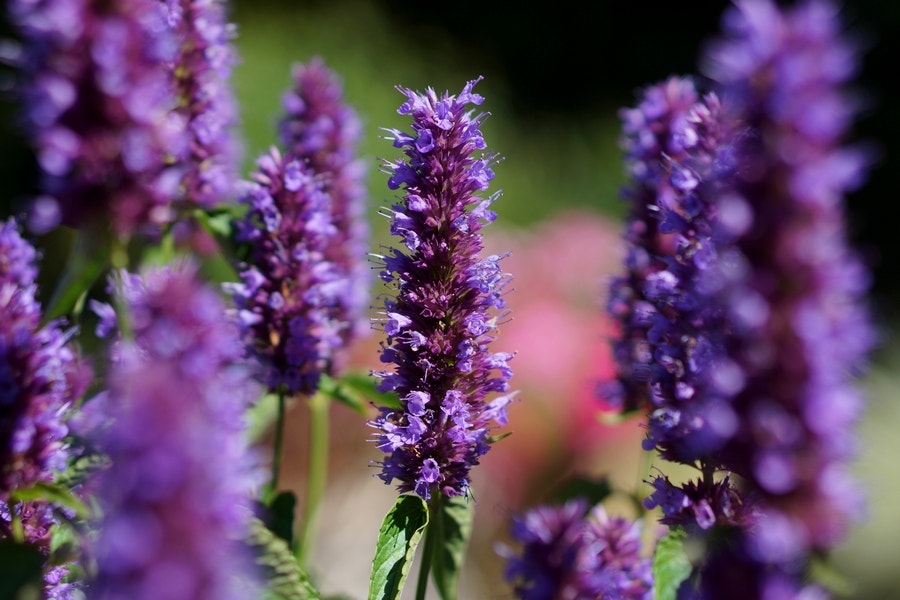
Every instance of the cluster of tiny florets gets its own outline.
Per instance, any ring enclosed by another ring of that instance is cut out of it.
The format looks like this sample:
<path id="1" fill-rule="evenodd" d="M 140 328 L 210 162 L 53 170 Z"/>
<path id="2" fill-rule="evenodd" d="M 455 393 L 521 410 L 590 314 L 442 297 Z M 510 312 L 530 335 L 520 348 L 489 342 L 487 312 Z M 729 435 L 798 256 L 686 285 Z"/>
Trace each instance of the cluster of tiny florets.
<path id="1" fill-rule="evenodd" d="M 414 491 L 427 500 L 435 491 L 450 496 L 468 494 L 469 470 L 490 447 L 488 433 L 493 424 L 506 424 L 512 353 L 488 351 L 504 307 L 503 290 L 509 278 L 500 267 L 501 256 L 480 257 L 482 226 L 496 217 L 488 208 L 496 196 L 480 197 L 493 177 L 494 156 L 479 153 L 486 147 L 480 128 L 485 113 L 473 114 L 467 105 L 481 105 L 483 98 L 471 90 L 478 80 L 469 82 L 458 96 L 399 89 L 408 99 L 397 112 L 413 118 L 412 134 L 389 130 L 394 146 L 405 150 L 406 159 L 385 163 L 390 189 L 403 189 L 403 201 L 386 211 L 393 235 L 402 239 L 402 246 L 377 257 L 382 262 L 381 278 L 395 290 L 377 321 L 387 335 L 380 360 L 395 365 L 393 371 L 378 371 L 380 390 L 398 394 L 402 409 L 383 408 L 372 426 L 380 431 L 375 444 L 388 455 L 382 464 L 382 478 L 387 484 L 397 478 L 400 491 Z M 503 394 L 488 400 L 490 393 Z"/>

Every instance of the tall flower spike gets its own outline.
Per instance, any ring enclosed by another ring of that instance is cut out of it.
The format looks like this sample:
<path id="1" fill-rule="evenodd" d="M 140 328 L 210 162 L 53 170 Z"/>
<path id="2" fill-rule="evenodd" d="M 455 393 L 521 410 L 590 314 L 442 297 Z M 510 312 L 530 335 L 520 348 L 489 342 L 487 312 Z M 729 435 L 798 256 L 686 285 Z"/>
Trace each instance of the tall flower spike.
<path id="1" fill-rule="evenodd" d="M 185 150 L 184 119 L 174 110 L 177 96 L 164 65 L 173 63 L 176 44 L 164 20 L 163 5 L 159 0 L 49 0 L 42 2 L 11 0 L 8 11 L 22 39 L 20 96 L 25 130 L 35 148 L 42 173 L 41 195 L 33 205 L 30 226 L 37 231 L 47 231 L 61 223 L 77 227 L 99 220 L 121 236 L 147 229 L 153 230 L 173 219 L 171 203 L 180 176 L 170 163 Z"/>
<path id="2" fill-rule="evenodd" d="M 612 283 L 608 308 L 619 328 L 614 344 L 618 379 L 605 388 L 614 406 L 624 410 L 646 408 L 679 422 L 683 407 L 695 394 L 697 370 L 706 364 L 694 364 L 701 355 L 686 348 L 680 340 L 678 327 L 689 327 L 699 317 L 696 329 L 708 328 L 717 315 L 709 313 L 708 303 L 696 302 L 695 281 L 704 264 L 702 258 L 713 252 L 708 221 L 710 208 L 696 191 L 699 170 L 706 176 L 712 168 L 718 133 L 719 104 L 714 94 L 701 99 L 690 79 L 674 77 L 646 89 L 637 107 L 622 111 L 623 141 L 632 183 L 624 191 L 630 213 L 625 228 L 626 274 Z M 664 432 L 651 432 L 651 438 L 666 437 Z M 697 340 L 696 331 L 690 331 L 689 338 Z M 671 398 L 678 387 L 678 399 Z"/>
<path id="3" fill-rule="evenodd" d="M 513 586 L 516 597 L 522 600 L 542 600 L 555 599 L 590 600 L 598 598 L 615 598 L 625 600 L 649 600 L 653 598 L 653 584 L 650 559 L 641 555 L 641 523 L 620 517 L 610 517 L 600 504 L 591 510 L 583 500 L 577 499 L 560 506 L 538 506 L 513 519 L 511 533 L 513 540 L 522 547 L 518 550 L 504 546 L 497 548 L 507 561 L 505 576 Z"/>
<path id="4" fill-rule="evenodd" d="M 0 539 L 12 539 L 12 519 L 18 519 L 24 528 L 26 542 L 33 545 L 46 555 L 50 553 L 51 527 L 58 524 L 51 505 L 42 501 L 12 503 L 10 495 L 17 490 L 53 480 L 56 474 L 67 467 L 68 451 L 65 439 L 68 433 L 66 418 L 69 411 L 85 390 L 88 377 L 70 342 L 71 333 L 63 332 L 61 321 L 53 321 L 41 328 L 41 309 L 36 297 L 37 254 L 33 246 L 21 237 L 16 221 L 10 219 L 0 225 L 0 508 Z M 61 566 L 47 570 L 45 580 L 45 592 L 51 596 L 65 597 L 69 586 L 61 580 L 67 569 Z"/>
<path id="5" fill-rule="evenodd" d="M 189 263 L 178 263 L 137 275 L 122 273 L 120 286 L 133 331 L 133 339 L 120 340 L 117 358 L 110 368 L 107 400 L 111 424 L 95 433 L 99 447 L 112 462 L 96 484 L 103 511 L 97 543 L 97 576 L 88 589 L 90 598 L 239 599 L 253 597 L 243 585 L 252 580 L 252 557 L 246 556 L 240 541 L 246 538 L 256 477 L 246 443 L 245 412 L 257 392 L 249 377 L 236 327 L 226 317 L 225 304 L 216 292 L 198 279 L 195 267 Z"/>
<path id="6" fill-rule="evenodd" d="M 715 468 L 715 453 L 736 431 L 731 403 L 733 391 L 721 380 L 730 372 L 723 361 L 725 328 L 723 309 L 711 295 L 726 283 L 716 267 L 721 250 L 714 226 L 720 212 L 716 202 L 721 186 L 726 185 L 733 163 L 721 106 L 715 93 L 699 99 L 690 80 L 674 78 L 647 89 L 638 108 L 623 112 L 629 158 L 635 182 L 632 192 L 632 217 L 625 229 L 628 246 L 627 276 L 614 285 L 610 305 L 625 335 L 618 341 L 617 356 L 622 387 L 637 396 L 631 403 L 642 401 L 649 411 L 647 449 L 658 448 L 664 458 L 689 464 L 699 460 Z"/>
<path id="7" fill-rule="evenodd" d="M 238 121 L 236 104 L 230 84 L 231 71 L 237 59 L 230 43 L 235 34 L 235 27 L 227 22 L 226 3 L 222 0 L 165 0 L 168 23 L 175 33 L 178 50 L 170 70 L 175 82 L 179 99 L 178 110 L 185 118 L 189 138 L 181 194 L 183 201 L 205 208 L 210 208 L 231 200 L 237 180 L 239 149 L 232 131 Z"/>
<path id="8" fill-rule="evenodd" d="M 341 294 L 346 291 L 346 278 L 324 253 L 337 231 L 331 220 L 330 199 L 324 190 L 321 180 L 297 159 L 284 160 L 276 148 L 259 158 L 252 182 L 246 183 L 239 200 L 248 207 L 245 216 L 238 224 L 237 240 L 249 244 L 250 252 L 247 262 L 240 267 L 241 283 L 228 286 L 237 306 L 245 343 L 265 367 L 265 382 L 269 389 L 309 395 L 316 391 L 321 374 L 329 373 L 335 350 L 342 345 L 341 333 L 348 323 L 341 320 Z"/>
<path id="9" fill-rule="evenodd" d="M 376 371 L 381 391 L 398 393 L 402 409 L 381 408 L 381 416 L 369 424 L 380 432 L 376 439 L 377 447 L 389 455 L 382 464 L 381 478 L 388 483 L 397 478 L 400 492 L 414 491 L 426 500 L 436 491 L 447 496 L 468 494 L 470 469 L 489 448 L 488 433 L 494 424 L 506 424 L 506 407 L 514 394 L 508 394 L 511 353 L 488 351 L 505 304 L 501 293 L 510 278 L 500 269 L 501 256 L 478 257 L 482 244 L 481 228 L 497 216 L 488 208 L 498 194 L 483 199 L 479 194 L 492 180 L 495 156 L 479 154 L 486 147 L 480 128 L 486 113 L 475 114 L 466 107 L 482 104 L 483 98 L 471 90 L 480 79 L 468 82 L 458 96 L 437 94 L 430 88 L 424 95 L 405 88 L 398 88 L 408 99 L 397 112 L 413 117 L 412 135 L 389 129 L 395 147 L 404 149 L 408 161 L 385 162 L 391 189 L 403 188 L 404 199 L 385 213 L 391 220 L 391 233 L 403 239 L 403 247 L 378 258 L 383 262 L 382 279 L 393 286 L 397 295 L 386 300 L 380 322 L 388 339 L 383 345 L 382 362 L 394 364 L 394 371 Z M 505 394 L 488 401 L 489 394 Z"/>
<path id="10" fill-rule="evenodd" d="M 366 172 L 365 163 L 356 155 L 362 131 L 359 115 L 344 101 L 341 82 L 320 58 L 314 58 L 305 64 L 294 64 L 292 71 L 294 87 L 285 94 L 283 104 L 285 112 L 279 127 L 280 140 L 287 155 L 308 164 L 313 172 L 322 176 L 326 192 L 331 196 L 331 210 L 336 231 L 325 249 L 325 255 L 346 279 L 347 289 L 338 296 L 343 313 L 338 318 L 350 325 L 343 330 L 345 342 L 368 331 L 367 311 L 371 281 L 371 272 L 366 261 L 369 237 L 368 221 L 365 217 L 366 191 L 364 177 Z"/>
<path id="11" fill-rule="evenodd" d="M 729 239 L 731 267 L 720 261 L 719 270 L 730 275 L 729 285 L 718 293 L 730 323 L 726 361 L 736 367 L 735 408 L 739 429 L 722 452 L 722 461 L 746 480 L 767 523 L 751 539 L 750 554 L 765 563 L 794 566 L 812 554 L 833 548 L 859 514 L 861 498 L 848 472 L 847 462 L 856 450 L 854 427 L 863 406 L 856 380 L 875 338 L 863 299 L 870 281 L 865 268 L 848 247 L 843 214 L 846 194 L 865 180 L 866 160 L 862 153 L 843 144 L 855 111 L 845 87 L 859 67 L 856 51 L 842 36 L 842 22 L 837 7 L 826 0 L 804 0 L 791 9 L 782 9 L 769 0 L 741 0 L 724 18 L 724 34 L 706 53 L 706 71 L 721 89 L 727 106 L 748 131 L 736 141 L 737 170 L 732 193 L 720 200 L 719 236 Z"/>

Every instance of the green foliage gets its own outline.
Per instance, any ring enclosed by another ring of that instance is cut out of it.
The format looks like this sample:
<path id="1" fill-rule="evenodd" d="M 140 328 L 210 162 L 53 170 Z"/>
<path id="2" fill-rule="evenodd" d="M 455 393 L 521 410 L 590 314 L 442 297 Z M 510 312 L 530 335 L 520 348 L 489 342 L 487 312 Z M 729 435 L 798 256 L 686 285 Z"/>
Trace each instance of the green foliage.
<path id="1" fill-rule="evenodd" d="M 10 501 L 15 502 L 24 502 L 43 501 L 60 507 L 67 508 L 74 512 L 77 517 L 84 519 L 89 518 L 91 512 L 88 506 L 69 489 L 56 484 L 45 482 L 37 482 L 33 486 L 14 490 L 10 495 Z"/>
<path id="2" fill-rule="evenodd" d="M 294 539 L 293 533 L 295 512 L 297 501 L 296 495 L 291 491 L 281 491 L 275 495 L 269 504 L 268 508 L 269 518 L 266 526 L 277 536 L 285 541 L 289 547 L 293 547 Z"/>
<path id="3" fill-rule="evenodd" d="M 474 503 L 470 502 L 468 496 L 456 496 L 452 497 L 440 497 L 435 504 L 437 509 L 431 518 L 431 527 L 435 531 L 429 531 L 429 535 L 436 535 L 436 542 L 433 547 L 432 568 L 432 575 L 435 586 L 443 600 L 456 600 L 458 593 L 458 581 L 461 568 L 465 558 L 471 535 L 474 511 Z"/>
<path id="4" fill-rule="evenodd" d="M 364 417 L 367 413 L 366 406 L 373 402 L 380 406 L 384 406 L 395 409 L 400 409 L 401 405 L 396 394 L 379 392 L 377 388 L 377 384 L 373 377 L 365 373 L 359 372 L 349 372 L 336 379 L 323 374 L 320 381 L 319 391 L 329 397 L 347 406 Z"/>
<path id="5" fill-rule="evenodd" d="M 110 263 L 110 250 L 107 239 L 87 231 L 78 233 L 68 255 L 68 260 L 64 271 L 44 309 L 44 320 L 49 321 L 75 312 L 80 313 L 88 292 Z"/>
<path id="6" fill-rule="evenodd" d="M 368 600 L 394 600 L 399 598 L 412 563 L 414 554 L 429 520 L 428 508 L 424 500 L 414 495 L 401 495 L 383 520 L 378 539 L 371 573 Z"/>
<path id="7" fill-rule="evenodd" d="M 0 545 L 0 599 L 37 600 L 41 597 L 41 590 L 43 586 L 42 573 L 44 559 L 36 548 L 28 545 L 15 543 L 9 540 L 1 540 Z"/>
<path id="8" fill-rule="evenodd" d="M 318 600 L 321 596 L 310 580 L 309 576 L 301 569 L 286 541 L 272 532 L 261 520 L 253 519 L 251 527 L 251 534 L 248 542 L 257 557 L 256 562 L 262 569 L 266 580 L 266 589 L 263 600 Z"/>
<path id="9" fill-rule="evenodd" d="M 666 536 L 659 541 L 654 555 L 652 568 L 654 585 L 654 600 L 675 600 L 679 586 L 690 575 L 692 567 L 685 551 L 684 544 L 687 537 L 686 533 L 680 529 L 672 529 Z"/>

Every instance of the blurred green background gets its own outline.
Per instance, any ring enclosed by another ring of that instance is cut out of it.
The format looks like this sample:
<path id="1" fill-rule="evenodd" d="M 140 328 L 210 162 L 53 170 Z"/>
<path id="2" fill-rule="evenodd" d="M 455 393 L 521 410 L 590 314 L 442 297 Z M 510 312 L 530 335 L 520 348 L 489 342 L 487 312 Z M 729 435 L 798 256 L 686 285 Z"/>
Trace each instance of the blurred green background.
<path id="1" fill-rule="evenodd" d="M 624 213 L 617 191 L 623 182 L 617 111 L 633 102 L 638 89 L 673 74 L 693 74 L 704 42 L 716 33 L 726 4 L 723 0 L 619 2 L 582 2 L 562 0 L 525 7 L 524 3 L 491 2 L 415 3 L 392 0 L 232 0 L 231 20 L 239 27 L 235 43 L 240 59 L 233 80 L 241 109 L 245 170 L 275 139 L 275 123 L 281 113 L 281 96 L 290 83 L 290 64 L 318 55 L 343 78 L 346 100 L 359 111 L 364 127 L 363 154 L 370 163 L 369 184 L 374 245 L 387 239 L 387 226 L 376 209 L 395 200 L 378 168 L 380 158 L 396 158 L 396 150 L 382 138 L 381 127 L 407 129 L 409 121 L 395 112 L 403 98 L 393 86 L 458 92 L 467 80 L 484 75 L 477 89 L 487 99 L 481 108 L 492 113 L 483 128 L 489 148 L 503 156 L 492 189 L 502 189 L 497 226 L 532 229 L 573 208 L 616 220 Z M 836 562 L 850 586 L 849 597 L 865 599 L 900 598 L 900 514 L 900 468 L 893 461 L 900 450 L 896 432 L 900 424 L 900 353 L 894 342 L 895 303 L 900 295 L 900 245 L 895 242 L 900 215 L 900 202 L 895 202 L 890 161 L 900 135 L 896 71 L 900 53 L 900 3 L 895 0 L 847 0 L 843 6 L 850 29 L 867 50 L 858 87 L 867 104 L 854 136 L 878 147 L 881 157 L 866 187 L 849 198 L 848 217 L 852 241 L 869 261 L 874 275 L 872 305 L 882 331 L 882 342 L 865 382 L 871 400 L 860 427 L 860 451 L 857 470 L 870 498 L 869 517 L 836 553 Z M 34 166 L 30 153 L 13 125 L 15 106 L 7 99 L 0 107 L 0 174 L 6 191 L 0 205 L 4 217 L 20 208 L 32 189 Z M 558 264 L 560 270 L 580 270 L 584 263 Z M 386 510 L 388 504 L 375 507 L 376 518 Z M 368 557 L 369 545 L 354 550 Z M 363 526 L 377 530 L 377 521 Z"/>

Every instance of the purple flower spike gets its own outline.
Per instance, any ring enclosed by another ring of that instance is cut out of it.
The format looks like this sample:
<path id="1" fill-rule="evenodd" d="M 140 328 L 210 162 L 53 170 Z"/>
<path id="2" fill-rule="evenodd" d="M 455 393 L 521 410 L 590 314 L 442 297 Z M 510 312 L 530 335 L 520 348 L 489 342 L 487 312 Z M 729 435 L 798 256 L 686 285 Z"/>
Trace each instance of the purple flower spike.
<path id="1" fill-rule="evenodd" d="M 99 476 L 97 497 L 102 501 L 103 517 L 96 546 L 98 575 L 88 591 L 91 598 L 241 599 L 251 597 L 246 586 L 253 579 L 252 557 L 246 555 L 240 542 L 246 537 L 256 479 L 246 443 L 245 411 L 258 392 L 249 377 L 236 327 L 228 320 L 224 303 L 217 292 L 197 279 L 196 268 L 188 263 L 179 263 L 138 275 L 122 273 L 122 289 L 134 336 L 123 340 L 110 370 L 107 403 L 111 424 L 95 433 L 99 447 L 109 456 L 112 465 Z"/>
<path id="2" fill-rule="evenodd" d="M 404 148 L 408 161 L 385 162 L 391 189 L 403 188 L 404 199 L 384 214 L 391 219 L 391 233 L 402 239 L 402 247 L 380 257 L 383 264 L 382 279 L 394 286 L 397 295 L 386 300 L 381 321 L 388 339 L 383 345 L 382 362 L 395 364 L 394 370 L 376 372 L 382 391 L 396 391 L 404 408 L 396 411 L 385 408 L 371 426 L 382 432 L 374 441 L 387 454 L 380 477 L 387 483 L 398 478 L 400 492 L 414 491 L 427 500 L 434 491 L 450 496 L 468 494 L 469 470 L 490 447 L 488 433 L 494 424 L 506 423 L 506 407 L 513 395 L 508 393 L 511 354 L 487 350 L 505 305 L 502 292 L 510 277 L 499 269 L 500 256 L 478 257 L 482 244 L 481 227 L 495 217 L 486 207 L 498 194 L 482 199 L 479 195 L 493 176 L 494 155 L 482 155 L 485 144 L 479 127 L 486 114 L 474 114 L 466 106 L 482 104 L 482 97 L 471 90 L 480 79 L 467 83 L 459 96 L 438 95 L 430 88 L 424 95 L 405 88 L 398 88 L 408 99 L 397 112 L 411 116 L 413 135 L 389 130 L 396 147 Z M 489 402 L 485 399 L 492 393 L 505 394 Z"/>
<path id="3" fill-rule="evenodd" d="M 57 474 L 67 466 L 69 451 L 66 440 L 68 433 L 66 419 L 73 405 L 86 390 L 89 374 L 70 343 L 71 332 L 64 332 L 60 321 L 53 321 L 41 327 L 41 308 L 36 299 L 37 254 L 33 246 L 21 237 L 17 223 L 12 219 L 0 224 L 0 508 L 0 539 L 12 539 L 11 521 L 14 515 L 23 524 L 26 542 L 33 545 L 46 555 L 50 553 L 51 527 L 58 525 L 51 505 L 44 502 L 11 502 L 10 493 L 43 482 L 52 482 Z M 65 597 L 63 592 L 70 587 L 61 580 L 67 568 L 60 565 L 45 572 L 45 592 Z"/>
<path id="4" fill-rule="evenodd" d="M 41 196 L 35 203 L 30 226 L 37 231 L 48 231 L 61 223 L 79 228 L 100 219 L 104 226 L 109 222 L 114 233 L 126 236 L 145 229 L 153 230 L 173 220 L 172 200 L 180 175 L 170 164 L 186 150 L 184 118 L 174 110 L 177 98 L 165 65 L 172 63 L 177 45 L 164 19 L 163 4 L 157 0 L 112 0 L 104 3 L 85 0 L 11 0 L 9 12 L 22 40 L 20 96 L 25 130 L 35 148 L 42 173 Z"/>
<path id="5" fill-rule="evenodd" d="M 838 7 L 824 0 L 807 0 L 786 11 L 769 0 L 742 1 L 724 17 L 725 34 L 706 54 L 707 71 L 720 87 L 731 111 L 747 129 L 736 143 L 737 169 L 731 194 L 721 201 L 719 235 L 730 240 L 729 263 L 721 262 L 717 269 L 730 275 L 729 287 L 719 293 L 730 323 L 726 362 L 734 366 L 735 408 L 739 429 L 721 456 L 760 498 L 760 511 L 773 527 L 763 527 L 753 539 L 753 554 L 762 561 L 784 564 L 835 546 L 859 514 L 861 498 L 849 475 L 847 461 L 855 452 L 854 426 L 862 408 L 861 393 L 854 382 L 875 339 L 863 299 L 869 284 L 868 273 L 847 245 L 843 197 L 865 179 L 865 156 L 842 144 L 855 110 L 844 88 L 858 68 L 857 53 L 842 37 Z"/>
<path id="6" fill-rule="evenodd" d="M 357 155 L 362 129 L 358 115 L 343 99 L 343 92 L 340 80 L 319 58 L 313 58 L 306 64 L 295 64 L 292 71 L 294 87 L 285 95 L 283 103 L 285 113 L 279 127 L 280 139 L 287 156 L 306 163 L 317 174 L 323 175 L 325 190 L 331 197 L 331 210 L 336 232 L 325 249 L 325 255 L 344 276 L 347 287 L 338 297 L 343 313 L 338 319 L 349 324 L 342 332 L 346 342 L 369 331 L 367 313 L 372 273 L 366 261 L 370 232 L 365 214 L 366 192 L 364 178 L 367 166 Z"/>
<path id="7" fill-rule="evenodd" d="M 186 167 L 182 181 L 182 200 L 204 208 L 211 208 L 231 199 L 236 184 L 240 151 L 232 132 L 238 121 L 236 104 L 229 82 L 236 57 L 230 43 L 235 35 L 235 26 L 227 22 L 226 3 L 222 0 L 165 0 L 164 5 L 167 12 L 167 21 L 174 31 L 179 46 L 175 60 L 170 67 L 179 97 L 179 111 L 185 118 L 189 140 Z"/>
<path id="8" fill-rule="evenodd" d="M 246 344 L 266 369 L 265 382 L 270 390 L 310 395 L 317 389 L 321 375 L 330 373 L 334 352 L 342 346 L 342 332 L 349 325 L 341 319 L 341 300 L 346 290 L 346 276 L 324 253 L 337 231 L 331 219 L 330 198 L 323 188 L 322 179 L 297 159 L 284 160 L 275 148 L 259 159 L 253 182 L 247 182 L 239 199 L 248 209 L 243 221 L 239 223 L 238 240 L 251 246 L 250 256 L 239 272 L 243 282 L 228 286 L 237 306 Z"/>
<path id="9" fill-rule="evenodd" d="M 650 600 L 653 596 L 651 561 L 641 553 L 641 524 L 621 517 L 610 517 L 599 504 L 589 512 L 584 500 L 572 500 L 561 506 L 540 506 L 514 518 L 511 530 L 512 539 L 522 547 L 517 550 L 503 546 L 497 549 L 507 562 L 505 577 L 513 585 L 516 598 L 523 600 L 550 600 L 555 599 L 590 600 L 598 598 L 615 598 L 625 600 Z"/>

